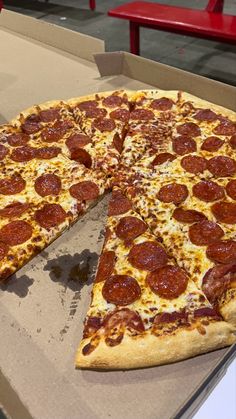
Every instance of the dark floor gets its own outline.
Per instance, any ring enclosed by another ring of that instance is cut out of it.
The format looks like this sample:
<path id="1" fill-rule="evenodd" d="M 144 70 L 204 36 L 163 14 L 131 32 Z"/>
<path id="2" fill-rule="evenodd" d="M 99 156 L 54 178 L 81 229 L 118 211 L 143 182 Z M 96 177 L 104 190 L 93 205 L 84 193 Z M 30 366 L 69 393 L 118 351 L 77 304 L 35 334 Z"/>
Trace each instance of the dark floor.
<path id="1" fill-rule="evenodd" d="M 231 84 L 236 85 L 236 47 L 230 45 L 212 41 L 205 40 L 148 29 L 141 29 L 141 55 L 158 61 Z M 129 51 L 129 41 L 128 22 L 118 19 L 111 18 L 107 16 L 108 9 L 123 3 L 129 0 L 97 0 L 97 7 L 95 12 L 89 11 L 89 0 L 50 0 L 48 3 L 43 0 L 39 1 L 35 0 L 5 0 L 5 7 L 12 10 L 32 16 L 38 19 L 42 19 L 64 27 L 97 37 L 105 40 L 107 51 L 122 50 Z M 207 0 L 158 0 L 159 3 L 164 3 L 179 6 L 191 7 L 201 9 L 206 5 Z M 236 14 L 236 0 L 225 0 L 225 13 L 232 14 Z"/>

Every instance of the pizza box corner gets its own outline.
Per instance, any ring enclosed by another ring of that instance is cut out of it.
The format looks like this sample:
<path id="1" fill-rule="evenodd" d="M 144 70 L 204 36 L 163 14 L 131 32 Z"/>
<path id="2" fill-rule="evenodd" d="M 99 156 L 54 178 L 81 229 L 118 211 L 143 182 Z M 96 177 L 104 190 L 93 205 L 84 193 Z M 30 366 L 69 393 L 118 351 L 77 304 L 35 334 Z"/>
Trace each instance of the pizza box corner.
<path id="1" fill-rule="evenodd" d="M 175 418 L 180 417 L 190 417 L 223 373 L 235 355 L 236 347 L 227 348 L 170 365 L 140 370 L 109 372 L 83 371 L 74 369 L 75 351 L 81 337 L 83 320 L 89 303 L 91 285 L 102 243 L 107 204 L 107 196 L 72 228 L 53 243 L 24 267 L 5 284 L 0 287 L 1 348 L 0 353 L 0 402 L 12 419 L 43 418 L 81 418 L 86 419 L 110 417 L 114 419 L 124 417 L 128 419 L 148 417 Z M 171 67 L 123 52 L 104 53 L 103 41 L 16 13 L 3 10 L 0 16 L 0 56 L 5 58 L 0 60 L 1 105 L 0 114 L 0 123 L 5 123 L 27 107 L 53 99 L 65 99 L 95 92 L 120 89 L 137 89 L 157 87 L 168 90 L 183 90 L 231 109 L 236 109 L 236 88 Z"/>

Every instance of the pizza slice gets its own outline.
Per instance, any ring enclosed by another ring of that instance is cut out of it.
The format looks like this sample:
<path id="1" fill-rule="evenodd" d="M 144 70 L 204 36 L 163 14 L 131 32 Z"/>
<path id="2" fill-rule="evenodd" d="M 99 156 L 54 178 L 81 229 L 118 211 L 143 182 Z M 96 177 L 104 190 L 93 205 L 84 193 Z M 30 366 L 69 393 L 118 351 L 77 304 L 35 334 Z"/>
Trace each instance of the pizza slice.
<path id="1" fill-rule="evenodd" d="M 218 306 L 225 319 L 235 323 L 236 303 L 236 281 L 235 273 L 236 265 L 235 216 L 236 212 L 235 195 L 233 191 L 236 183 L 235 179 L 222 178 L 215 180 L 205 180 L 198 177 L 176 177 L 169 172 L 169 176 L 157 176 L 152 179 L 140 178 L 132 179 L 132 185 L 125 188 L 125 193 L 132 201 L 135 208 L 141 215 L 156 236 L 161 238 L 164 244 L 181 267 L 187 270 L 198 287 L 202 287 L 212 304 Z"/>
<path id="2" fill-rule="evenodd" d="M 50 160 L 33 159 L 23 166 L 7 165 L 0 174 L 0 282 L 16 271 L 36 254 L 47 246 L 67 229 L 83 214 L 103 196 L 107 187 L 107 182 L 103 173 L 90 170 L 79 164 L 61 155 Z"/>
<path id="3" fill-rule="evenodd" d="M 174 259 L 167 252 L 164 246 L 150 231 L 147 225 L 138 214 L 132 208 L 131 202 L 125 197 L 119 189 L 114 189 L 109 206 L 105 240 L 92 292 L 91 303 L 85 321 L 83 338 L 79 347 L 76 358 L 76 366 L 82 368 L 109 369 L 124 369 L 150 366 L 173 362 L 228 345 L 235 341 L 234 328 L 225 322 L 212 306 L 204 294 L 195 284 L 184 269 L 180 268 Z"/>

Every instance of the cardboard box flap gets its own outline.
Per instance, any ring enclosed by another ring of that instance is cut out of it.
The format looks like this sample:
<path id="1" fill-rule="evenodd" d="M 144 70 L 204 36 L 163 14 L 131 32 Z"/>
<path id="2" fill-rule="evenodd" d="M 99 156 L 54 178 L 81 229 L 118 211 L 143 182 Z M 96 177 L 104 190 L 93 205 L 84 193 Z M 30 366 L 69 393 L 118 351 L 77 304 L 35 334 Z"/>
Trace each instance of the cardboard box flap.
<path id="1" fill-rule="evenodd" d="M 115 52 L 99 53 L 94 56 L 95 61 L 97 65 L 101 77 L 108 76 L 124 74 L 123 69 L 124 61 L 125 57 L 124 52 L 120 51 L 121 52 Z"/>
<path id="2" fill-rule="evenodd" d="M 104 41 L 96 38 L 63 28 L 53 24 L 27 16 L 6 10 L 3 10 L 0 16 L 0 27 L 7 29 L 32 39 L 54 47 L 72 54 L 76 56 L 90 61 L 94 61 L 93 54 L 104 52 Z"/>
<path id="3" fill-rule="evenodd" d="M 190 73 L 186 71 L 147 59 L 125 52 L 112 52 L 110 53 L 96 54 L 95 61 L 101 76 L 108 76 L 122 74 L 130 78 L 138 80 L 142 82 L 147 83 L 165 90 L 182 90 L 197 96 L 201 98 L 234 110 L 236 109 L 236 88 L 229 85 L 194 74 Z"/>

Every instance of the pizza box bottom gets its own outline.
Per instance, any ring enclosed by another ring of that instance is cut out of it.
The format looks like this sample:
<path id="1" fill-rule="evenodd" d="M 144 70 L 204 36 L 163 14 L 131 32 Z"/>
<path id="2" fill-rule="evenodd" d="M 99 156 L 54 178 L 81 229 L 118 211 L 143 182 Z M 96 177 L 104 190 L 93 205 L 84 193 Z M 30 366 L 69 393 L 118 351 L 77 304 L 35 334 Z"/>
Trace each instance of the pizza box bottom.
<path id="1" fill-rule="evenodd" d="M 113 371 L 107 372 L 99 371 L 79 370 L 74 368 L 75 351 L 82 334 L 82 324 L 90 299 L 90 290 L 103 240 L 107 203 L 109 196 L 105 198 L 75 225 L 23 268 L 7 283 L 1 286 L 0 301 L 0 317 L 1 321 L 0 338 L 1 343 L 0 358 L 1 372 L 0 376 L 1 402 L 12 417 L 17 419 L 38 418 L 51 419 L 104 418 L 119 419 L 123 417 L 128 419 L 161 418 L 181 417 L 185 414 L 189 415 L 209 392 L 232 358 L 236 348 L 220 350 L 180 362 L 164 366 L 128 371 Z"/>
<path id="2" fill-rule="evenodd" d="M 236 346 L 216 351 L 174 364 L 144 369 L 127 371 L 92 371 L 75 369 L 74 364 L 76 348 L 82 336 L 83 322 L 90 300 L 90 291 L 103 241 L 108 195 L 70 229 L 13 276 L 7 283 L 0 286 L 0 402 L 12 419 L 108 419 L 152 419 L 189 418 L 223 374 L 236 352 Z M 3 10 L 0 17 L 0 31 L 1 35 L 0 54 L 4 59 L 0 61 L 0 73 L 2 77 L 0 123 L 12 118 L 23 109 L 46 100 L 71 97 L 96 92 L 124 88 L 133 90 L 157 86 L 163 89 L 182 89 L 203 98 L 233 109 L 235 108 L 235 88 L 155 62 L 123 52 L 105 53 L 103 42 L 44 22 Z M 96 65 L 91 56 L 96 52 Z"/>

